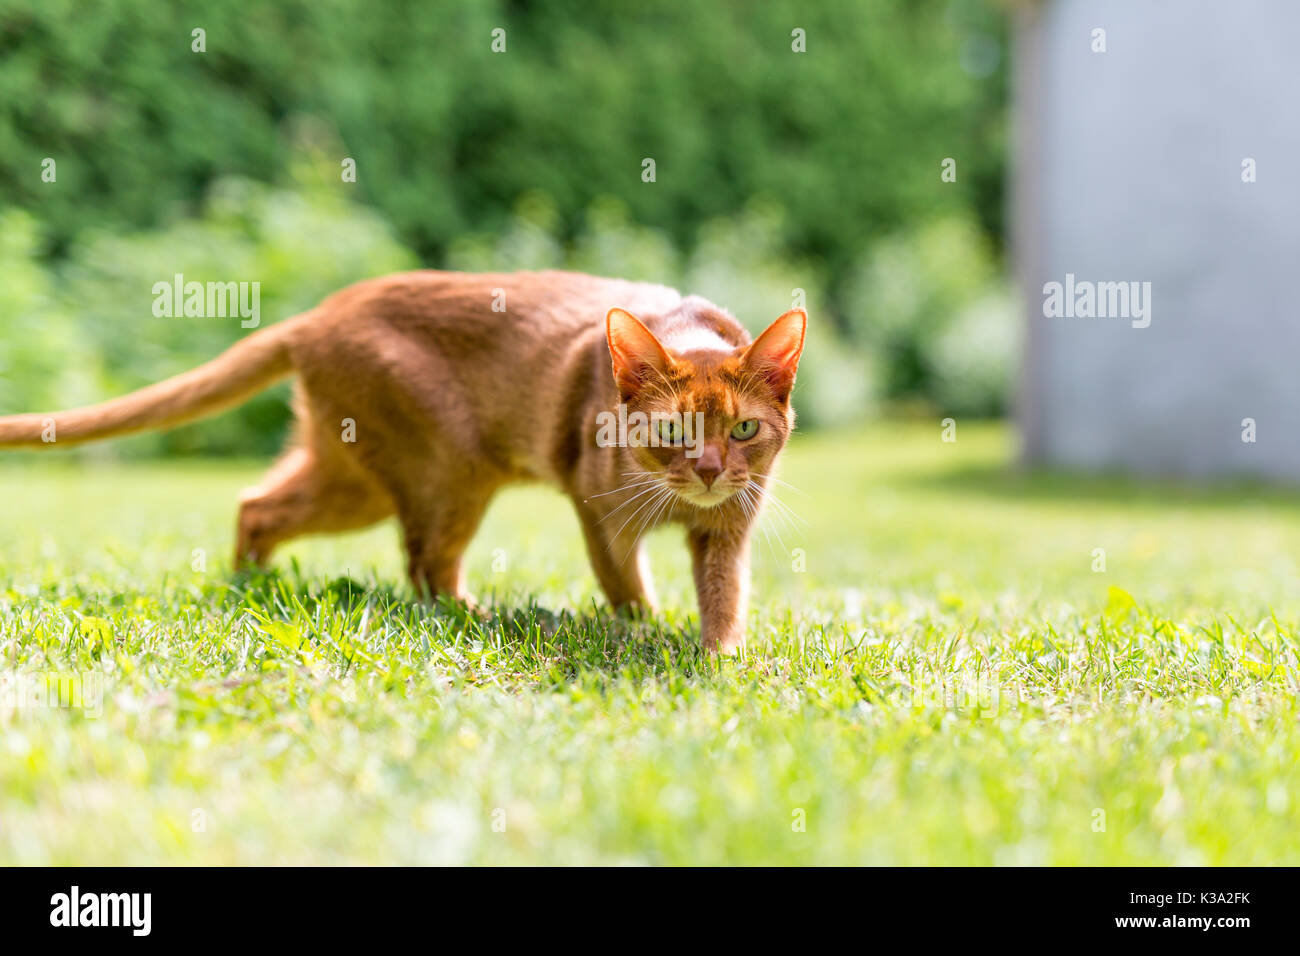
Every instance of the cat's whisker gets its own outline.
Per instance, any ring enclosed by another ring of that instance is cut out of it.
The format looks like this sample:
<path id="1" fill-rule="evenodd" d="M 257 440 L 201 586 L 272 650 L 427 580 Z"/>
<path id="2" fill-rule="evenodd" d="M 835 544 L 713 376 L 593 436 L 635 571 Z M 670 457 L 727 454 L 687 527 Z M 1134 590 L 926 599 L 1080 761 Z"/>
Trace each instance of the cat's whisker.
<path id="1" fill-rule="evenodd" d="M 756 515 L 754 504 L 751 493 L 748 487 L 742 487 L 738 489 L 736 496 L 737 501 L 748 520 L 753 521 Z"/>
<path id="2" fill-rule="evenodd" d="M 774 492 L 761 486 L 757 486 L 765 499 L 771 501 L 778 514 L 786 517 L 794 523 L 806 526 L 807 522 L 791 507 Z M 751 479 L 751 484 L 755 484 Z"/>
<path id="3" fill-rule="evenodd" d="M 784 550 L 785 546 L 781 530 L 797 535 L 800 530 L 795 520 L 802 521 L 787 506 L 768 491 L 764 490 L 761 493 L 765 503 L 770 502 L 773 507 L 764 510 L 764 520 L 760 521 L 760 527 L 767 533 L 774 534 Z"/>
<path id="4" fill-rule="evenodd" d="M 650 478 L 642 481 L 631 482 L 616 489 L 610 492 L 601 493 L 600 497 L 619 492 L 629 492 L 654 486 L 660 483 L 659 478 Z"/>
<path id="5" fill-rule="evenodd" d="M 781 507 L 789 511 L 788 507 L 771 493 L 755 482 L 751 480 L 745 488 L 756 497 L 761 496 L 765 499 L 769 499 L 777 506 L 771 513 L 776 521 L 786 524 L 788 520 Z M 779 529 L 775 526 L 759 520 L 758 525 L 770 545 L 771 535 L 775 535 L 776 539 L 780 546 L 781 551 L 788 554 L 788 550 Z M 797 528 L 786 527 L 792 533 L 797 533 Z"/>
<path id="6" fill-rule="evenodd" d="M 778 556 L 773 546 L 771 533 L 767 527 L 760 519 L 760 511 L 761 503 L 759 493 L 762 489 L 753 482 L 740 489 L 740 495 L 741 503 L 751 523 L 757 526 L 762 535 L 770 556 L 777 561 Z"/>
<path id="7" fill-rule="evenodd" d="M 780 485 L 788 489 L 806 497 L 806 493 L 792 484 L 771 473 L 767 474 L 761 474 L 753 473 L 752 477 L 762 478 Z"/>
<path id="8" fill-rule="evenodd" d="M 789 553 L 779 530 L 775 525 L 765 522 L 760 519 L 758 523 L 760 528 L 766 536 L 771 535 L 775 535 L 777 541 L 783 553 Z M 761 491 L 761 488 L 754 493 L 757 494 Z"/>
<path id="9" fill-rule="evenodd" d="M 639 514 L 650 504 L 658 500 L 660 495 L 652 495 L 635 510 L 631 513 L 611 538 L 611 543 L 619 538 L 622 532 L 635 517 Z M 661 486 L 661 493 L 665 492 L 671 494 L 671 490 Z"/>
<path id="10" fill-rule="evenodd" d="M 669 494 L 660 497 L 659 501 L 642 521 L 638 528 L 637 533 L 632 546 L 634 550 L 639 546 L 642 536 L 648 531 L 656 527 L 663 514 L 671 509 L 676 496 L 669 489 Z"/>
<path id="11" fill-rule="evenodd" d="M 645 486 L 646 485 L 655 483 L 659 480 L 657 476 L 653 476 L 643 481 L 633 482 L 619 487 L 612 490 L 588 496 L 584 501 L 589 501 L 595 499 Z"/>
<path id="12" fill-rule="evenodd" d="M 648 495 L 656 491 L 659 483 L 655 482 L 643 487 L 625 501 L 619 504 L 603 517 L 600 520 L 601 523 L 616 515 L 624 509 Z"/>
<path id="13" fill-rule="evenodd" d="M 654 514 L 675 496 L 671 489 L 665 488 L 648 502 L 650 507 L 638 527 L 632 542 L 624 551 L 623 556 L 620 560 L 620 566 L 626 563 L 628 556 L 637 552 L 640 544 L 641 536 L 649 525 L 649 521 Z M 623 528 L 611 540 L 607 550 L 611 550 Z M 629 520 L 636 517 L 634 513 Z"/>
<path id="14" fill-rule="evenodd" d="M 671 511 L 678 501 L 678 495 L 673 489 L 668 488 L 670 493 L 663 498 L 663 503 L 660 510 L 665 513 Z M 655 520 L 657 521 L 660 516 L 656 515 Z"/>
<path id="15" fill-rule="evenodd" d="M 658 479 L 649 479 L 642 481 L 632 482 L 606 492 L 602 492 L 588 496 L 585 500 L 590 500 L 636 489 L 657 483 Z"/>
<path id="16" fill-rule="evenodd" d="M 793 534 L 802 534 L 808 528 L 808 522 L 782 503 L 778 503 L 776 511 L 773 512 L 783 526 L 787 528 Z"/>
<path id="17" fill-rule="evenodd" d="M 771 499 L 773 507 L 768 512 L 771 516 L 774 523 L 788 530 L 793 533 L 799 531 L 799 524 L 802 520 L 792 513 L 781 502 Z"/>
<path id="18" fill-rule="evenodd" d="M 800 536 L 800 529 L 779 510 L 773 510 L 772 514 L 774 521 L 772 526 L 775 533 L 779 535 L 782 530 L 796 537 Z"/>
<path id="19" fill-rule="evenodd" d="M 766 526 L 759 524 L 759 528 L 770 557 L 775 561 L 779 561 L 780 555 L 777 548 L 773 543 L 771 532 Z"/>
<path id="20" fill-rule="evenodd" d="M 751 524 L 759 529 L 763 536 L 770 553 L 771 547 L 770 536 L 760 520 L 760 513 L 761 503 L 749 488 L 744 489 L 747 512 Z"/>

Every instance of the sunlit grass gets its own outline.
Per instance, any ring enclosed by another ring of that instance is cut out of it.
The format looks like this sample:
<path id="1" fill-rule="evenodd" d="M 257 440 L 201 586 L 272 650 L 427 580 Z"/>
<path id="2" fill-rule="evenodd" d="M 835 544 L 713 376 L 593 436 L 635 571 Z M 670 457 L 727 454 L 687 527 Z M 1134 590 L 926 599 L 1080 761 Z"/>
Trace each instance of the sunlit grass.
<path id="1" fill-rule="evenodd" d="M 495 612 L 484 622 L 453 606 L 428 610 L 408 600 L 394 531 L 297 542 L 278 556 L 279 574 L 242 579 L 229 573 L 235 497 L 257 466 L 199 463 L 114 466 L 8 455 L 0 469 L 0 644 L 10 688 L 34 686 L 38 675 L 100 674 L 103 712 L 0 701 L 0 861 L 25 863 L 276 862 L 1300 863 L 1300 732 L 1296 718 L 1300 508 L 1288 493 L 1234 485 L 1195 489 L 1164 483 L 1014 474 L 1003 429 L 963 427 L 955 444 L 942 443 L 938 426 L 890 426 L 800 440 L 787 457 L 781 496 L 802 520 L 771 519 L 755 551 L 755 598 L 748 658 L 718 662 L 698 653 L 690 576 L 681 542 L 665 531 L 651 541 L 663 611 L 653 622 L 623 623 L 604 612 L 565 502 L 543 490 L 514 492 L 494 508 L 470 555 L 471 585 Z"/>

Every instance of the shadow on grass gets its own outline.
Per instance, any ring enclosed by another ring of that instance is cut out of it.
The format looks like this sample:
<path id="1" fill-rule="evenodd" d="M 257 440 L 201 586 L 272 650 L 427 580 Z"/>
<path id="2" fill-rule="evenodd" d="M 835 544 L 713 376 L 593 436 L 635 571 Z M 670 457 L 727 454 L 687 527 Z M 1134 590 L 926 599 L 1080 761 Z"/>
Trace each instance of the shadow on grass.
<path id="1" fill-rule="evenodd" d="M 1244 479 L 1195 481 L 1160 477 L 1145 478 L 1118 474 L 1073 472 L 988 465 L 977 465 L 938 472 L 930 471 L 899 475 L 896 483 L 918 489 L 960 496 L 980 496 L 1013 501 L 1085 503 L 1173 510 L 1205 508 L 1209 509 L 1265 507 L 1284 510 L 1300 515 L 1300 489 Z"/>
<path id="2" fill-rule="evenodd" d="M 363 614 L 391 621 L 431 644 L 450 645 L 463 641 L 498 646 L 525 667 L 540 664 L 559 665 L 566 680 L 581 670 L 622 671 L 630 666 L 657 672 L 670 668 L 683 674 L 710 670 L 710 656 L 702 651 L 695 628 L 671 626 L 661 615 L 626 616 L 594 602 L 588 609 L 551 611 L 530 598 L 522 605 L 499 600 L 477 608 L 443 596 L 430 603 L 419 599 L 407 585 L 342 576 L 325 581 L 304 576 L 295 563 L 289 570 L 237 571 L 224 581 L 225 604 L 257 609 L 273 619 L 291 620 L 300 615 L 317 621 L 334 614 L 342 615 L 349 630 L 359 633 Z"/>

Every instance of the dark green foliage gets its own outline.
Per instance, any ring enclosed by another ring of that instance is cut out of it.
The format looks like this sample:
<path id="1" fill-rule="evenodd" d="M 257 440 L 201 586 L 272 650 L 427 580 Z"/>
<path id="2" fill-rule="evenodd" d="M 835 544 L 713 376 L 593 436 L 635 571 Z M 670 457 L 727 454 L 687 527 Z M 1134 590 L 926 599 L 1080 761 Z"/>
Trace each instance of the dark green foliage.
<path id="1" fill-rule="evenodd" d="M 636 222 L 669 230 L 679 245 L 691 244 L 701 221 L 736 211 L 755 194 L 768 194 L 786 206 L 789 247 L 840 267 L 867 240 L 931 215 L 975 206 L 986 229 L 999 233 L 1003 81 L 1001 67 L 977 79 L 999 48 L 1001 23 L 975 0 L 832 0 L 816 4 L 729 2 L 554 2 L 543 4 L 410 0 L 260 0 L 205 4 L 126 0 L 92 4 L 43 0 L 7 6 L 0 18 L 0 202 L 36 211 L 60 249 L 88 224 L 154 226 L 197 202 L 212 179 L 233 174 L 277 183 L 290 160 L 285 119 L 310 114 L 336 132 L 343 155 L 358 160 L 357 192 L 395 224 L 403 242 L 434 263 L 461 232 L 499 228 L 522 193 L 537 189 L 553 197 L 566 230 L 575 230 L 593 198 L 612 194 L 627 203 Z M 60 164 L 57 189 L 38 178 L 44 156 Z M 942 158 L 958 159 L 959 182 L 940 186 Z M 649 156 L 658 164 L 656 183 L 641 182 L 641 162 Z M 791 52 L 793 28 L 806 30 L 807 53 Z M 492 29 L 506 29 L 506 53 L 491 52 Z M 190 52 L 194 28 L 206 30 L 206 53 Z"/>

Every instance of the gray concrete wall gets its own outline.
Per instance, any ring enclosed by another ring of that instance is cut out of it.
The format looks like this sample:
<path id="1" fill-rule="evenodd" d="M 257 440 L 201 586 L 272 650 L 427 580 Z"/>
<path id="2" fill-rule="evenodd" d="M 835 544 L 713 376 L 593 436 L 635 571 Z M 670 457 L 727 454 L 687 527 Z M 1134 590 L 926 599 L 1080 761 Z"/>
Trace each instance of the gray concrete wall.
<path id="1" fill-rule="evenodd" d="M 1027 310 L 1026 364 L 1018 406 L 1026 456 L 1032 463 L 1193 476 L 1244 474 L 1300 482 L 1300 23 L 1300 3 L 1289 0 L 1046 0 L 1019 28 L 1014 117 L 1017 141 L 1012 176 L 1014 247 Z M 1068 272 L 1078 280 L 1151 282 L 1150 326 L 1141 329 L 1120 318 L 1047 318 L 1043 313 L 1045 282 L 1064 282 Z M 1257 182 L 1242 183 L 1242 162 L 1255 159 Z M 1257 421 L 1257 441 L 1242 442 L 1244 418 Z M 1105 29 L 1106 53 L 1092 52 L 1095 28 Z"/>

